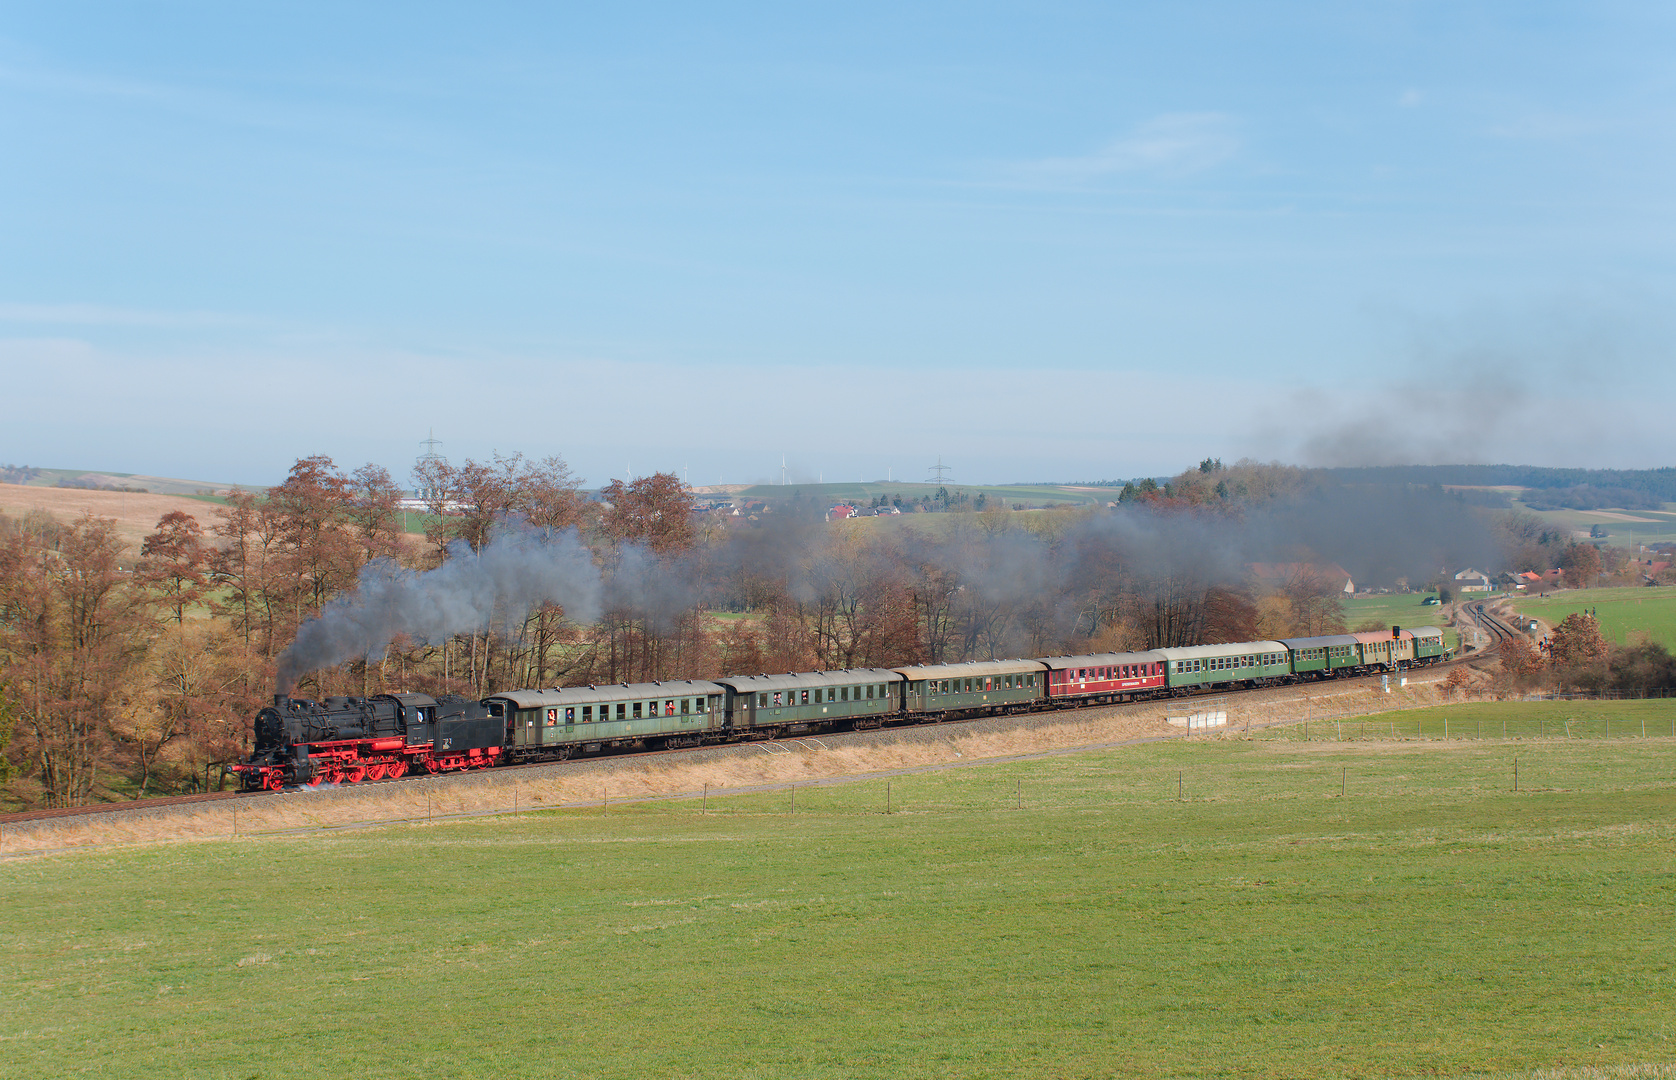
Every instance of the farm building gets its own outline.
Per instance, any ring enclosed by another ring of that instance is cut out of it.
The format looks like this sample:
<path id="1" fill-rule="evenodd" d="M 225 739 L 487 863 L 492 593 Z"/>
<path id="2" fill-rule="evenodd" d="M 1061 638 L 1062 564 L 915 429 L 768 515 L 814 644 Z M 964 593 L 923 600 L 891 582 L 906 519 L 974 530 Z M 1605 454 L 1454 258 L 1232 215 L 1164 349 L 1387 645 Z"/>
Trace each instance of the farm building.
<path id="1" fill-rule="evenodd" d="M 1475 569 L 1469 568 L 1454 575 L 1455 586 L 1458 593 L 1479 592 L 1491 592 L 1492 584 L 1489 576 Z"/>

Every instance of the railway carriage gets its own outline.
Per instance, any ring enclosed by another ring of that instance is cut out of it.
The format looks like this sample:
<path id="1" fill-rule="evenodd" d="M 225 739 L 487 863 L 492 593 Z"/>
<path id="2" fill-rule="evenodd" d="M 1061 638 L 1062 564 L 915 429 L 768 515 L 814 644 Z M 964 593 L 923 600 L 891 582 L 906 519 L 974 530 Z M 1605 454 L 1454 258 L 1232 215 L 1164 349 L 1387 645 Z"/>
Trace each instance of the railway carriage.
<path id="1" fill-rule="evenodd" d="M 1261 641 L 1162 649 L 1155 651 L 1165 659 L 1167 684 L 1172 693 L 1184 693 L 1195 689 L 1243 684 L 1254 686 L 1277 683 L 1291 676 L 1290 652 L 1280 641 Z"/>
<path id="2" fill-rule="evenodd" d="M 1346 671 L 1354 671 L 1360 664 L 1360 643 L 1354 635 L 1344 634 L 1285 639 L 1279 642 L 1290 650 L 1292 671 L 1297 677 L 1318 679 L 1335 677 Z"/>
<path id="3" fill-rule="evenodd" d="M 1165 657 L 1159 652 L 1111 653 L 1048 657 L 1040 661 L 1047 666 L 1046 692 L 1049 698 L 1069 702 L 1124 701 L 1162 691 L 1166 688 Z"/>
<path id="4" fill-rule="evenodd" d="M 733 732 L 758 732 L 769 735 L 804 731 L 843 723 L 858 728 L 879 727 L 887 717 L 900 711 L 901 674 L 887 669 L 869 668 L 819 672 L 727 677 L 716 681 L 730 692 L 726 707 Z"/>
<path id="5" fill-rule="evenodd" d="M 902 710 L 910 715 L 986 711 L 1008 711 L 1032 707 L 1046 696 L 1046 662 L 1037 660 L 1008 660 L 1004 661 L 975 661 L 956 664 L 912 666 L 896 670 L 904 678 Z"/>
<path id="6" fill-rule="evenodd" d="M 1414 637 L 1394 626 L 1389 634 L 1366 632 L 1351 635 L 1358 640 L 1362 668 L 1369 671 L 1393 671 L 1406 668 L 1414 656 Z"/>
<path id="7" fill-rule="evenodd" d="M 1414 639 L 1414 663 L 1418 665 L 1429 665 L 1441 662 L 1448 658 L 1443 631 L 1435 627 L 1428 626 L 1411 629 Z"/>
<path id="8" fill-rule="evenodd" d="M 724 727 L 726 687 L 707 681 L 685 680 L 506 692 L 487 698 L 485 704 L 503 704 L 508 712 L 510 732 L 509 749 L 514 760 L 562 760 L 578 752 L 593 753 L 606 749 L 638 745 L 673 747 L 700 745 L 711 733 Z"/>

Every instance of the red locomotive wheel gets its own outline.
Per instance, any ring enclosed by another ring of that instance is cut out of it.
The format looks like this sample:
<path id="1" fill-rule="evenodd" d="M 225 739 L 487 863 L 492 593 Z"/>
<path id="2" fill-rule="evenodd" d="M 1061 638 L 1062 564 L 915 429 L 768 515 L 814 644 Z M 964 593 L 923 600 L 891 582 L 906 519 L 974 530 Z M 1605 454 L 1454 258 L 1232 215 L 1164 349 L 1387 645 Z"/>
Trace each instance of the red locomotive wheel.
<path id="1" fill-rule="evenodd" d="M 308 786 L 314 787 L 318 786 L 327 779 L 325 773 L 320 771 L 316 771 L 307 782 Z"/>
<path id="2" fill-rule="evenodd" d="M 386 776 L 391 779 L 399 778 L 406 774 L 409 765 L 404 761 L 391 762 L 387 767 Z"/>
<path id="3" fill-rule="evenodd" d="M 358 766 L 353 766 L 344 769 L 342 775 L 342 782 L 349 783 L 354 783 L 359 782 L 366 776 L 366 771 L 364 767 Z"/>
<path id="4" fill-rule="evenodd" d="M 366 768 L 365 776 L 368 781 L 377 781 L 382 780 L 386 774 L 385 764 L 381 763 L 374 763 Z"/>

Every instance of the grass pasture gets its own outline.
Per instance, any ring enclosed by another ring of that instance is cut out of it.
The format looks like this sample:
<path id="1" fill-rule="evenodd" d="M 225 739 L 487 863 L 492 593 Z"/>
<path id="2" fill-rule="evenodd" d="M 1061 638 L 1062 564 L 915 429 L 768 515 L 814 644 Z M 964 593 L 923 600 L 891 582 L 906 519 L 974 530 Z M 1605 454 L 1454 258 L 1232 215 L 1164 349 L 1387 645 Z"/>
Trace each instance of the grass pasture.
<path id="1" fill-rule="evenodd" d="M 1675 740 L 1620 737 L 1638 709 L 1673 709 L 1663 703 L 1612 703 L 1613 737 L 1511 741 L 1203 739 L 900 777 L 879 780 L 733 796 L 332 834 L 169 845 L 0 862 L 0 896 L 10 914 L 0 969 L 0 1074 L 36 1076 L 178 1074 L 201 1076 L 930 1077 L 1544 1075 L 1656 1076 L 1676 1055 Z M 1516 720 L 1529 705 L 1458 706 Z M 1515 749 L 1522 791 L 1509 790 Z"/>
<path id="2" fill-rule="evenodd" d="M 1551 625 L 1559 623 L 1569 614 L 1591 609 L 1597 613 L 1603 634 L 1618 644 L 1630 643 L 1645 638 L 1676 649 L 1676 589 L 1666 588 L 1632 587 L 1628 588 L 1561 590 L 1550 592 L 1545 596 L 1520 596 L 1512 601 L 1513 607 L 1526 616 L 1543 620 Z"/>
<path id="3" fill-rule="evenodd" d="M 1386 630 L 1393 625 L 1409 628 L 1425 626 L 1435 626 L 1443 631 L 1446 642 L 1450 648 L 1458 648 L 1459 637 L 1455 629 L 1446 623 L 1450 605 L 1424 605 L 1420 603 L 1428 593 L 1393 594 L 1345 599 L 1342 603 L 1346 626 L 1352 630 L 1365 622 L 1377 622 Z"/>
<path id="4" fill-rule="evenodd" d="M 1646 510 L 1603 509 L 1594 511 L 1563 509 L 1536 511 L 1515 498 L 1513 508 L 1540 518 L 1546 526 L 1564 529 L 1582 538 L 1587 537 L 1592 526 L 1599 525 L 1606 527 L 1611 545 L 1628 548 L 1633 544 L 1668 542 L 1676 537 L 1676 513 L 1670 509 Z"/>

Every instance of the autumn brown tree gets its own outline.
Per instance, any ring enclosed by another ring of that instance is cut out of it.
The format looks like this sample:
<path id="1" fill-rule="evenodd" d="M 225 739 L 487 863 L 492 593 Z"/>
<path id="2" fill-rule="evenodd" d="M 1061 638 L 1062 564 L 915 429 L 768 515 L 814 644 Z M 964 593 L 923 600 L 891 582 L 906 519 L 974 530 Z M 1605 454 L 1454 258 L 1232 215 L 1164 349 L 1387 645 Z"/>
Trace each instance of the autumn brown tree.
<path id="1" fill-rule="evenodd" d="M 683 550 L 692 544 L 694 533 L 692 522 L 693 504 L 690 492 L 674 473 L 661 472 L 627 482 L 616 480 L 602 490 L 601 495 L 607 506 L 601 526 L 612 542 L 640 544 L 661 555 Z"/>
<path id="2" fill-rule="evenodd" d="M 27 757 L 26 778 L 38 786 L 42 803 L 53 808 L 86 804 L 99 786 L 111 739 L 110 725 L 147 642 L 142 606 L 120 567 L 121 543 L 113 520 L 85 516 L 64 532 L 56 551 L 32 547 L 14 535 L 0 555 L 0 654 L 4 654 L 17 705 L 17 723 Z"/>
<path id="3" fill-rule="evenodd" d="M 185 609 L 201 600 L 207 588 L 206 565 L 210 554 L 203 541 L 203 529 L 194 517 L 182 511 L 170 511 L 160 519 L 156 531 L 146 537 L 141 546 L 141 561 L 136 569 L 139 580 L 158 594 L 178 625 L 183 623 Z"/>

